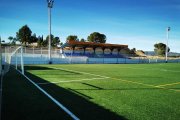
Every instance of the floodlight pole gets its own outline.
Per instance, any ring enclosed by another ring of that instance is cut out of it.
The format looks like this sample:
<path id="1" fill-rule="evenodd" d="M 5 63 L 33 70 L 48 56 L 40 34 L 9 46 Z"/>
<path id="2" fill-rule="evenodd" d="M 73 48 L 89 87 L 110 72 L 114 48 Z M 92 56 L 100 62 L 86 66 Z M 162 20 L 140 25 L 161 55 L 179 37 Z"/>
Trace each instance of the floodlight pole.
<path id="1" fill-rule="evenodd" d="M 166 50 L 165 56 L 166 58 L 166 64 L 168 61 L 168 45 L 169 35 L 170 27 L 168 27 L 167 30 L 167 37 Z"/>
<path id="2" fill-rule="evenodd" d="M 48 22 L 49 26 L 49 46 L 48 50 L 49 56 L 48 54 L 49 58 L 49 63 L 51 63 L 51 9 L 53 6 L 54 0 L 47 0 L 48 8 L 48 12 L 49 24 Z"/>
<path id="3" fill-rule="evenodd" d="M 0 38 L 0 83 L 1 81 L 0 85 L 0 89 L 2 89 L 2 79 L 1 80 L 2 76 L 2 55 L 1 42 L 1 36 Z M 2 105 L 2 90 L 0 92 L 0 119 L 1 119 Z"/>
<path id="4" fill-rule="evenodd" d="M 0 77 L 2 74 L 2 55 L 1 42 L 1 36 L 0 38 Z"/>

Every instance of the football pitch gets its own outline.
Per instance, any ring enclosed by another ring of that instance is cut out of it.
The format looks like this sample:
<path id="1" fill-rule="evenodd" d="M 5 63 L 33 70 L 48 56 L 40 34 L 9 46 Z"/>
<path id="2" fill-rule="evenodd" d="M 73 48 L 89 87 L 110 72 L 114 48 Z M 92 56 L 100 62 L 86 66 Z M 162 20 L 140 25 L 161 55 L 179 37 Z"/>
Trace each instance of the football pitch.
<path id="1" fill-rule="evenodd" d="M 25 66 L 25 77 L 12 67 L 9 72 L 9 73 L 4 76 L 3 83 L 2 116 L 3 120 L 23 119 L 24 120 L 69 120 L 73 119 L 90 120 L 164 120 L 178 120 L 180 117 L 180 64 L 176 63 L 168 63 L 166 64 L 71 64 L 49 65 L 29 65 Z"/>

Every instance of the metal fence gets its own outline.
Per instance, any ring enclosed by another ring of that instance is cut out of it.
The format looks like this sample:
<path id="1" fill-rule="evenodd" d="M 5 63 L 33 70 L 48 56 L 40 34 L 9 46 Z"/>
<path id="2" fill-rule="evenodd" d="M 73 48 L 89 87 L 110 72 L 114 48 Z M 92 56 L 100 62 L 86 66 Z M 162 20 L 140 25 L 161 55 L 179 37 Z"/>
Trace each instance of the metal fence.
<path id="1" fill-rule="evenodd" d="M 54 49 L 52 50 L 51 51 L 51 56 L 52 56 L 51 60 L 53 64 L 133 64 L 152 63 L 164 63 L 166 62 L 165 59 L 160 58 L 156 57 L 149 58 L 147 57 L 141 57 L 130 55 L 122 55 L 128 57 L 120 58 L 94 58 L 82 56 L 68 56 L 68 58 L 65 54 L 64 55 L 60 49 Z M 46 48 L 24 48 L 23 53 L 24 64 L 48 64 L 49 62 L 48 53 L 48 49 Z M 7 47 L 2 49 L 3 55 L 3 60 L 7 59 L 5 58 L 6 54 L 9 54 L 13 52 L 17 47 Z M 180 63 L 180 58 L 173 58 L 167 60 L 170 63 Z M 15 64 L 15 56 L 12 56 L 11 63 L 14 64 Z M 18 64 L 20 64 L 20 54 L 17 54 L 17 61 L 19 61 Z"/>

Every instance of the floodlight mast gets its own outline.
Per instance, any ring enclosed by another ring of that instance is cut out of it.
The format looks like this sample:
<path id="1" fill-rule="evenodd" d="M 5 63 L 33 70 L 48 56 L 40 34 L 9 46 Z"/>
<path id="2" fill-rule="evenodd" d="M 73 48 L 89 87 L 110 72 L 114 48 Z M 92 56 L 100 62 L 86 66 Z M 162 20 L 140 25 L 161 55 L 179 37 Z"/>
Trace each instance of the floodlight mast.
<path id="1" fill-rule="evenodd" d="M 2 79 L 1 80 L 2 76 L 2 56 L 1 43 L 1 35 L 0 38 L 0 76 L 1 84 L 0 82 L 1 87 L 0 85 L 1 88 L 0 89 L 2 89 Z M 1 119 L 2 105 L 2 90 L 0 92 L 0 119 Z"/>
<path id="2" fill-rule="evenodd" d="M 1 36 L 0 38 L 0 77 L 2 74 L 2 55 L 1 42 Z"/>
<path id="3" fill-rule="evenodd" d="M 53 6 L 54 0 L 47 0 L 48 8 L 48 12 L 49 24 L 48 22 L 49 26 L 49 46 L 48 50 L 49 56 L 49 63 L 51 63 L 51 9 Z"/>
<path id="4" fill-rule="evenodd" d="M 165 55 L 166 59 L 166 64 L 168 61 L 168 44 L 169 36 L 169 32 L 171 28 L 169 26 L 167 29 L 167 37 L 166 50 L 166 55 L 165 53 L 166 57 Z"/>

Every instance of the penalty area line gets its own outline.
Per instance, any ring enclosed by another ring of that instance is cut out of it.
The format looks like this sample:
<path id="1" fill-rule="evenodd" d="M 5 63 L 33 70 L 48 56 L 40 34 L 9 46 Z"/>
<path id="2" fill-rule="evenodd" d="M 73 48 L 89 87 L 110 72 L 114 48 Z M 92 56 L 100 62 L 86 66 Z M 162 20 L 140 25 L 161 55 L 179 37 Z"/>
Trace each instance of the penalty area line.
<path id="1" fill-rule="evenodd" d="M 109 77 L 95 74 L 84 72 L 80 71 L 72 70 L 62 68 L 52 67 L 48 67 L 54 69 L 55 69 L 59 70 L 57 69 L 62 70 L 66 70 L 67 71 L 79 73 L 86 74 L 94 76 L 96 76 L 104 78 L 109 78 Z"/>
<path id="2" fill-rule="evenodd" d="M 50 99 L 59 107 L 69 115 L 71 115 L 69 116 L 75 120 L 81 120 L 70 111 L 62 104 L 54 98 L 48 93 L 38 85 L 25 75 L 20 72 L 22 71 L 16 70 L 22 75 L 30 82 L 36 87 Z"/>
<path id="3" fill-rule="evenodd" d="M 124 82 L 129 83 L 137 84 L 147 86 L 157 88 L 165 90 L 175 91 L 176 92 L 180 92 L 180 90 L 171 89 L 159 86 L 152 85 L 138 82 L 136 82 L 128 80 L 120 79 L 112 77 L 103 76 L 89 73 L 77 71 L 65 69 L 61 68 L 51 67 L 50 68 L 54 69 L 65 70 L 69 71 L 74 72 L 85 74 L 93 75 L 94 76 L 98 76 L 103 78 L 107 78 L 119 80 Z M 149 70 L 151 69 L 141 68 L 136 68 L 135 69 L 140 69 Z M 132 67 L 122 67 L 125 68 L 132 68 L 133 69 Z M 152 68 L 151 70 L 153 70 Z"/>

